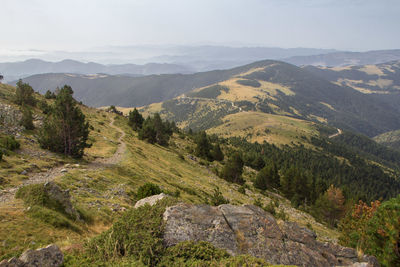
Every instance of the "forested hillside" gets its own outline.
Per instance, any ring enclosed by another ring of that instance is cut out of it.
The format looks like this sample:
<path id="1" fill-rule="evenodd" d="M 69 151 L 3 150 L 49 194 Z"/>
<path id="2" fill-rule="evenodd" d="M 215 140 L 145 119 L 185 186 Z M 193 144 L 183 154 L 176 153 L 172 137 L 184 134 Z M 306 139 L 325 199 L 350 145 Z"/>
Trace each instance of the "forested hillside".
<path id="1" fill-rule="evenodd" d="M 337 85 L 307 71 L 289 64 L 273 61 L 263 61 L 252 64 L 248 70 L 235 75 L 226 80 L 207 86 L 196 89 L 179 97 L 163 102 L 161 106 L 156 104 L 142 110 L 158 111 L 167 118 L 181 124 L 183 127 L 203 130 L 222 123 L 227 115 L 245 111 L 282 115 L 305 120 L 325 123 L 340 128 L 362 133 L 371 137 L 384 132 L 396 129 L 400 126 L 400 119 L 397 115 L 398 105 L 388 105 L 385 100 L 356 91 L 350 87 Z"/>

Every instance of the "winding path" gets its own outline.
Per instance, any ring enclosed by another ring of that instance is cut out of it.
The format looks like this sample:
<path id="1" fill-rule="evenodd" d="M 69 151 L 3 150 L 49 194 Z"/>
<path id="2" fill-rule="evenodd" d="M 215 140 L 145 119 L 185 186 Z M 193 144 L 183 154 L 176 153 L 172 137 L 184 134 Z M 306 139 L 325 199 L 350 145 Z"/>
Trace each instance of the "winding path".
<path id="1" fill-rule="evenodd" d="M 46 182 L 51 181 L 58 177 L 64 175 L 63 171 L 65 168 L 65 166 L 57 166 L 59 167 L 54 167 L 44 172 L 27 174 L 29 178 L 20 185 L 16 187 L 14 187 L 0 191 L 0 206 L 4 205 L 13 200 L 16 192 L 20 187 L 31 184 L 37 184 Z M 109 126 L 117 130 L 121 135 L 118 140 L 119 145 L 115 153 L 111 157 L 107 158 L 98 158 L 86 165 L 82 166 L 86 169 L 94 170 L 109 167 L 116 164 L 121 161 L 126 149 L 126 143 L 122 140 L 125 136 L 125 132 L 120 128 L 114 125 L 114 118 L 112 117 Z"/>
<path id="2" fill-rule="evenodd" d="M 337 133 L 333 134 L 328 137 L 330 139 L 338 136 L 342 134 L 343 132 L 341 129 L 337 128 Z"/>

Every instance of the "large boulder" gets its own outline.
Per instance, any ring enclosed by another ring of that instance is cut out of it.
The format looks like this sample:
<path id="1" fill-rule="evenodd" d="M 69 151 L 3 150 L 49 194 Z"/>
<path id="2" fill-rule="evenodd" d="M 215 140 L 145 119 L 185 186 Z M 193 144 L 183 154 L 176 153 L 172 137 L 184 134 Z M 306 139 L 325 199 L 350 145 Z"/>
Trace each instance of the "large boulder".
<path id="1" fill-rule="evenodd" d="M 272 264 L 280 264 L 306 266 L 349 266 L 359 261 L 355 250 L 336 245 L 317 241 L 315 233 L 292 222 L 283 222 L 278 224 L 272 215 L 253 205 L 235 206 L 227 204 L 216 207 L 205 205 L 180 204 L 167 208 L 163 216 L 165 223 L 164 242 L 166 246 L 172 246 L 184 241 L 207 241 L 219 248 L 227 250 L 231 255 L 246 254 L 261 258 Z M 365 257 L 360 260 L 366 262 L 367 266 L 380 266 L 374 257 Z"/>
<path id="2" fill-rule="evenodd" d="M 8 260 L 4 260 L 0 262 L 0 267 L 39 267 L 43 266 L 50 267 L 57 267 L 62 265 L 64 260 L 63 255 L 57 245 L 52 244 L 46 247 L 35 250 L 28 250 L 23 253 L 19 258 L 12 258 Z"/>

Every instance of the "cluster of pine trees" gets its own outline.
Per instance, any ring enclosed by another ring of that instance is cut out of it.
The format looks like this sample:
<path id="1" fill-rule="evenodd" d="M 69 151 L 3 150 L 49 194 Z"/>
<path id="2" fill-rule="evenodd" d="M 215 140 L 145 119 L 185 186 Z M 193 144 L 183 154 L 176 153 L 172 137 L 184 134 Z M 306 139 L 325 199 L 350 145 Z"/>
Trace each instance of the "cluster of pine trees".
<path id="1" fill-rule="evenodd" d="M 21 106 L 22 116 L 20 123 L 26 130 L 33 130 L 34 128 L 32 112 L 32 108 L 36 106 L 37 102 L 34 96 L 34 91 L 32 87 L 28 84 L 27 83 L 23 83 L 20 79 L 17 83 L 16 92 L 14 97 L 14 101 L 16 104 Z"/>
<path id="2" fill-rule="evenodd" d="M 43 126 L 39 133 L 39 142 L 42 148 L 48 149 L 55 152 L 78 158 L 83 156 L 84 149 L 91 146 L 87 143 L 89 132 L 89 123 L 86 121 L 85 116 L 77 104 L 76 100 L 73 97 L 73 89 L 69 86 L 66 85 L 60 89 L 56 96 L 54 105 L 51 108 L 49 113 L 48 113 Z"/>
<path id="3" fill-rule="evenodd" d="M 156 143 L 163 146 L 168 146 L 169 140 L 173 133 L 174 132 L 179 131 L 174 122 L 163 121 L 158 113 L 156 113 L 152 116 L 148 116 L 145 120 L 136 108 L 130 112 L 128 118 L 129 124 L 134 130 L 138 132 L 139 139 L 144 140 L 152 144 Z"/>
<path id="4" fill-rule="evenodd" d="M 45 102 L 40 102 L 39 106 L 43 111 L 46 116 L 43 123 L 43 126 L 39 129 L 38 140 L 42 148 L 55 152 L 78 158 L 83 156 L 84 149 L 91 146 L 87 143 L 89 132 L 89 124 L 86 120 L 84 115 L 73 97 L 73 89 L 69 86 L 65 85 L 62 89 L 57 89 L 57 94 L 48 91 L 45 96 L 48 99 L 55 99 L 54 104 L 50 106 Z M 31 108 L 33 108 L 38 102 L 34 95 L 34 91 L 30 85 L 19 80 L 17 84 L 16 91 L 14 98 L 14 102 L 22 107 L 22 115 L 21 124 L 28 130 L 33 130 L 34 128 Z"/>

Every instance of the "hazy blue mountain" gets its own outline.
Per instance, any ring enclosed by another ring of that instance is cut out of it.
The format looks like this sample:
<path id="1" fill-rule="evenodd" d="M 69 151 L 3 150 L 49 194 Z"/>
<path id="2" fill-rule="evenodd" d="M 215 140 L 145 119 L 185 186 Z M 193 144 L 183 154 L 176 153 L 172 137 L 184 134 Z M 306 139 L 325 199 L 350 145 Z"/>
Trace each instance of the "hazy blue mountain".
<path id="1" fill-rule="evenodd" d="M 65 73 L 88 74 L 105 73 L 113 75 L 114 74 L 126 74 L 145 75 L 158 74 L 181 73 L 190 73 L 194 72 L 190 68 L 176 64 L 160 63 L 150 63 L 143 65 L 129 64 L 109 65 L 105 65 L 92 62 L 86 63 L 73 60 L 65 60 L 58 62 L 50 62 L 37 59 L 30 59 L 22 62 L 18 62 L 0 63 L 0 73 L 4 75 L 5 80 L 9 81 L 36 74 L 51 73 Z"/>
<path id="2" fill-rule="evenodd" d="M 338 52 L 315 55 L 301 56 L 295 56 L 288 58 L 283 59 L 283 61 L 299 66 L 305 65 L 324 66 L 328 66 L 332 67 L 335 66 L 358 65 L 377 64 L 396 60 L 400 60 L 400 49 L 395 50 L 380 50 L 364 52 Z"/>
<path id="3" fill-rule="evenodd" d="M 7 63 L 0 63 L 0 71 L 5 77 L 6 82 L 35 74 L 50 73 L 68 73 L 91 74 L 96 73 L 119 74 L 131 74 L 146 75 L 157 74 L 190 73 L 220 69 L 227 69 L 239 66 L 263 59 L 280 59 L 295 56 L 304 56 L 328 53 L 337 51 L 330 49 L 296 48 L 240 47 L 216 46 L 179 46 L 175 45 L 167 46 L 144 45 L 146 46 L 114 46 L 94 48 L 90 51 L 71 52 L 65 51 L 26 51 L 26 55 L 21 55 L 14 57 L 8 57 L 0 56 L 0 60 Z"/>

